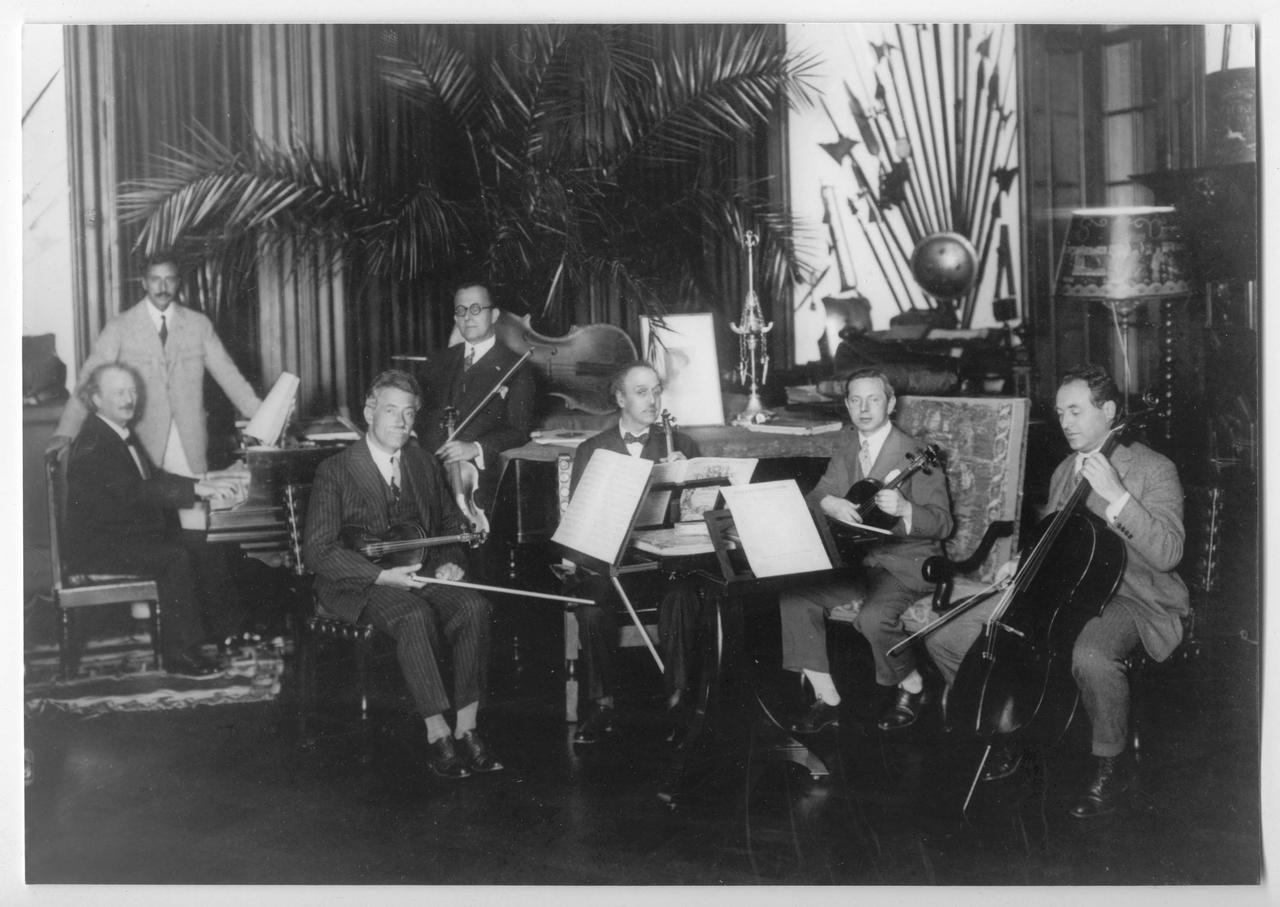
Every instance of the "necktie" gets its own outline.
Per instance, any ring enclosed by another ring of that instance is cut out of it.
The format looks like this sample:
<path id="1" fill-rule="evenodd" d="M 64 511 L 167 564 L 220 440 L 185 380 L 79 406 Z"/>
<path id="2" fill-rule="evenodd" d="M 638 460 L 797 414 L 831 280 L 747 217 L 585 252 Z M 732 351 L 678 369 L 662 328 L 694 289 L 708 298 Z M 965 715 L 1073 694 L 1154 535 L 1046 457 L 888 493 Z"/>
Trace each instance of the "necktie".
<path id="1" fill-rule="evenodd" d="M 149 479 L 149 475 L 148 470 L 142 458 L 138 449 L 138 442 L 135 435 L 130 434 L 126 441 L 129 450 L 141 477 L 145 480 Z"/>
<path id="2" fill-rule="evenodd" d="M 649 438 L 649 433 L 647 432 L 638 436 L 628 433 L 624 433 L 623 437 L 624 443 L 629 444 L 634 443 L 645 444 Z"/>
<path id="3" fill-rule="evenodd" d="M 161 325 L 159 331 L 159 336 L 163 347 L 167 342 L 168 333 L 166 315 L 162 313 Z"/>
<path id="4" fill-rule="evenodd" d="M 474 363 L 474 347 L 468 347 L 464 360 L 464 371 L 470 369 Z"/>
<path id="5" fill-rule="evenodd" d="M 393 501 L 398 503 L 400 498 L 400 472 L 399 457 L 394 455 L 390 458 L 391 472 L 390 487 Z"/>
<path id="6" fill-rule="evenodd" d="M 858 457 L 859 465 L 864 478 L 868 477 L 871 470 L 872 462 L 870 453 L 869 442 L 866 438 L 861 441 Z"/>

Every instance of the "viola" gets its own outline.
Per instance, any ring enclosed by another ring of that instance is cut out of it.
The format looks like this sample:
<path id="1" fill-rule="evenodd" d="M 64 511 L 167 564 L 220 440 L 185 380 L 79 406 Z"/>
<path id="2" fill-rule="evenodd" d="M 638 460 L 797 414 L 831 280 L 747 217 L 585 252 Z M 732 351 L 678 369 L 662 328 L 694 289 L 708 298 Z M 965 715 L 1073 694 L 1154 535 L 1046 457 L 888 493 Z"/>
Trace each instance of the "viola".
<path id="1" fill-rule="evenodd" d="M 530 363 L 549 393 L 564 400 L 566 407 L 597 415 L 610 413 L 617 409 L 608 389 L 609 380 L 619 368 L 637 357 L 635 346 L 623 330 L 613 325 L 599 324 L 572 327 L 562 338 L 548 337 L 533 330 L 529 314 L 518 318 L 504 311 L 494 327 L 499 339 L 516 353 L 531 352 Z"/>
<path id="2" fill-rule="evenodd" d="M 1033 541 L 975 643 L 961 664 L 947 702 L 953 720 L 990 744 L 997 738 L 1036 733 L 1043 738 L 1060 736 L 1069 725 L 1078 705 L 1078 691 L 1070 673 L 1071 655 L 1077 636 L 1089 620 L 1100 614 L 1121 581 L 1127 557 L 1123 540 L 1100 518 L 1083 506 L 1091 490 L 1088 481 L 1081 478 L 1063 507 L 1040 523 L 1032 534 Z M 1100 448 L 1101 455 L 1110 456 L 1128 423 L 1115 426 Z"/>
<path id="3" fill-rule="evenodd" d="M 479 482 L 479 473 L 474 464 L 470 462 L 453 462 L 446 465 L 446 471 L 455 500 L 464 517 L 469 521 L 476 532 L 483 535 L 489 532 L 489 524 L 486 515 L 476 502 L 475 497 Z M 453 440 L 458 432 L 456 407 L 449 406 L 445 408 L 442 426 L 448 440 Z"/>
<path id="4" fill-rule="evenodd" d="M 930 444 L 923 449 L 906 455 L 909 466 L 890 475 L 888 481 L 866 478 L 854 483 L 844 497 L 855 505 L 862 523 L 880 529 L 889 530 L 899 519 L 882 511 L 875 505 L 874 498 L 879 491 L 897 489 L 918 470 L 927 474 L 941 462 L 941 452 L 937 445 Z"/>
<path id="5" fill-rule="evenodd" d="M 467 530 L 451 535 L 428 537 L 422 525 L 415 521 L 392 524 L 385 532 L 376 533 L 363 526 L 347 526 L 342 529 L 340 536 L 345 545 L 375 563 L 386 567 L 407 565 L 422 562 L 426 549 L 452 544 L 467 544 L 474 547 L 482 544 L 486 533 Z"/>

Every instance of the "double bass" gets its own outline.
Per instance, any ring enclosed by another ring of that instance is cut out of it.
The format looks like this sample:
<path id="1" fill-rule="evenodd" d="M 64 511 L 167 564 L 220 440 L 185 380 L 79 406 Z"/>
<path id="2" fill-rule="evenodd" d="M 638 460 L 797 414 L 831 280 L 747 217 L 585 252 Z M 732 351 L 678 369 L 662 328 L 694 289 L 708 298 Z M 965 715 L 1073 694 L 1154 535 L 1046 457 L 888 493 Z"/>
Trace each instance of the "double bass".
<path id="1" fill-rule="evenodd" d="M 955 726 L 972 732 L 990 747 L 1000 739 L 1034 734 L 1042 739 L 1053 739 L 1065 732 L 1075 714 L 1079 695 L 1070 671 L 1072 652 L 1076 639 L 1087 621 L 1100 614 L 1120 583 L 1126 563 L 1124 540 L 1084 506 L 1092 487 L 1082 476 L 1061 509 L 1043 520 L 1033 533 L 1034 543 L 1027 551 L 976 641 L 961 664 L 949 695 L 948 708 Z M 1098 452 L 1108 458 L 1128 425 L 1120 424 L 1112 428 Z"/>

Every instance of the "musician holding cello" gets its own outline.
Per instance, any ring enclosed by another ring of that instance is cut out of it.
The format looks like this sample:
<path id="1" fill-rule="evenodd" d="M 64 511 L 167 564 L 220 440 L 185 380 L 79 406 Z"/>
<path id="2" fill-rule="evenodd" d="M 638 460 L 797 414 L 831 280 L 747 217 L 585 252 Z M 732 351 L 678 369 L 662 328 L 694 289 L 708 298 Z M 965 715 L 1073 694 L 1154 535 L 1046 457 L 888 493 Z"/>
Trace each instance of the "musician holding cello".
<path id="1" fill-rule="evenodd" d="M 384 536 L 399 526 L 414 526 L 426 540 L 463 530 L 463 520 L 435 459 L 418 445 L 408 443 L 421 400 L 418 382 L 406 372 L 392 369 L 374 378 L 365 401 L 364 415 L 368 428 L 364 438 L 319 465 L 306 518 L 304 559 L 315 572 L 318 610 L 354 623 L 363 619 L 396 640 L 398 662 L 427 729 L 427 764 L 436 775 L 452 780 L 503 768 L 476 730 L 479 702 L 485 691 L 490 641 L 490 603 L 475 590 L 438 583 L 463 580 L 464 551 L 457 545 L 430 547 L 411 553 L 412 563 L 383 566 L 370 560 L 349 540 L 352 528 L 365 535 Z M 439 665 L 440 646 L 450 646 L 454 682 L 452 699 L 446 690 Z M 443 713 L 454 706 L 457 719 L 452 734 Z"/>
<path id="2" fill-rule="evenodd" d="M 1156 662 L 1166 659 L 1182 639 L 1182 618 L 1189 613 L 1188 591 L 1175 570 L 1184 552 L 1183 491 L 1172 461 L 1138 442 L 1122 443 L 1113 435 L 1122 396 L 1108 371 L 1098 366 L 1083 366 L 1065 373 L 1056 395 L 1056 413 L 1072 453 L 1053 473 L 1049 493 L 1050 529 L 1070 510 L 1083 508 L 1106 544 L 1089 544 L 1090 552 L 1104 552 L 1110 544 L 1116 551 L 1102 567 L 1107 579 L 1100 585 L 1115 592 L 1092 604 L 1070 650 L 1070 670 L 1091 723 L 1094 770 L 1086 788 L 1069 813 L 1083 820 L 1114 811 L 1134 781 L 1128 746 L 1129 686 L 1124 659 L 1140 644 Z M 1002 600 L 992 597 L 929 635 L 925 645 L 955 694 L 965 685 L 955 683 L 987 621 Z M 1056 587 L 1089 584 L 1092 580 L 1060 575 L 1067 552 L 1053 550 L 1043 559 L 1042 599 Z M 1008 776 L 1016 772 L 1022 755 L 999 745 L 982 776 L 986 781 Z M 1023 577 L 1038 546 L 1002 568 L 1001 577 L 1034 589 Z M 989 687 L 985 695 L 995 700 L 1005 694 Z M 1071 614 L 1063 614 L 1054 622 L 1070 625 Z M 1104 538 L 1111 533 L 1119 543 Z"/>
<path id="3" fill-rule="evenodd" d="M 817 485 L 806 498 L 835 521 L 846 523 L 870 522 L 871 510 L 854 505 L 846 496 L 858 482 L 869 479 L 883 484 L 869 502 L 886 517 L 888 535 L 868 547 L 860 584 L 837 580 L 791 589 L 779 596 L 784 668 L 805 674 L 817 697 L 808 712 L 790 727 L 795 733 L 815 733 L 838 722 L 839 695 L 830 673 L 826 643 L 825 616 L 837 607 L 856 610 L 855 626 L 869 641 L 875 663 L 876 682 L 884 692 L 893 691 L 893 701 L 879 722 L 881 730 L 901 729 L 915 722 L 926 698 L 923 683 L 910 648 L 899 657 L 888 656 L 888 649 L 908 636 L 900 618 L 909 605 L 929 590 L 920 573 L 925 558 L 942 553 L 941 541 L 951 534 L 953 522 L 943 469 L 917 469 L 900 485 L 894 479 L 909 469 L 922 446 L 889 422 L 897 400 L 887 376 L 872 368 L 853 371 L 846 383 L 846 406 L 853 425 Z"/>

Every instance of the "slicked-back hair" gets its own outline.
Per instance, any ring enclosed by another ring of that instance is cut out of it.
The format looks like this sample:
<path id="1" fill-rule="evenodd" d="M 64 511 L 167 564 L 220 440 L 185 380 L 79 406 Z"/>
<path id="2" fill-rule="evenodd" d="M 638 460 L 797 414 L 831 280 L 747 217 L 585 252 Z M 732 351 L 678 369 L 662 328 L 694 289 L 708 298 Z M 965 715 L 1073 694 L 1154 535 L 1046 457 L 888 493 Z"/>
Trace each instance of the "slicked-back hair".
<path id="1" fill-rule="evenodd" d="M 626 377 L 632 371 L 638 368 L 645 368 L 651 371 L 661 379 L 656 369 L 651 363 L 638 359 L 625 364 L 612 374 L 608 387 L 610 400 L 616 399 L 616 395 L 624 391 Z"/>
<path id="2" fill-rule="evenodd" d="M 1101 408 L 1108 401 L 1113 402 L 1119 411 L 1122 407 L 1122 395 L 1113 377 L 1104 367 L 1091 364 L 1082 364 L 1069 369 L 1064 373 L 1059 384 L 1059 388 L 1071 382 L 1078 381 L 1084 382 L 1089 388 L 1091 400 L 1095 407 Z"/>
<path id="3" fill-rule="evenodd" d="M 886 393 L 886 403 L 895 399 L 895 393 L 893 387 L 886 374 L 875 368 L 866 367 L 855 370 L 846 380 L 844 387 L 844 398 L 848 398 L 850 387 L 855 380 L 868 379 L 875 379 L 880 381 Z"/>
<path id="4" fill-rule="evenodd" d="M 145 278 L 153 267 L 163 264 L 168 264 L 173 266 L 180 276 L 181 274 L 181 264 L 173 253 L 169 251 L 160 251 L 148 256 L 143 260 L 140 272 L 140 276 Z"/>
<path id="5" fill-rule="evenodd" d="M 419 383 L 411 373 L 400 369 L 387 369 L 376 376 L 371 383 L 366 398 L 366 405 L 373 405 L 380 390 L 388 388 L 394 388 L 413 395 L 420 405 L 422 398 L 421 389 Z"/>
<path id="6" fill-rule="evenodd" d="M 102 377 L 107 371 L 117 370 L 129 374 L 133 379 L 137 396 L 136 409 L 140 414 L 144 403 L 144 385 L 140 374 L 134 367 L 126 363 L 118 361 L 113 361 L 100 364 L 93 369 L 78 389 L 77 393 L 81 401 L 90 412 L 97 412 L 92 397 L 100 391 Z"/>

